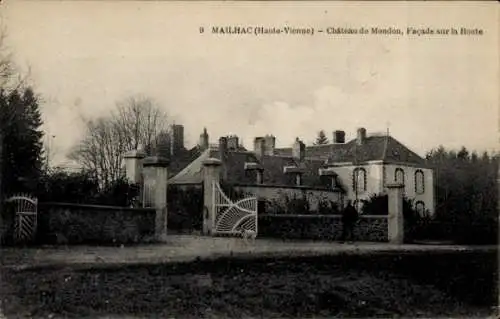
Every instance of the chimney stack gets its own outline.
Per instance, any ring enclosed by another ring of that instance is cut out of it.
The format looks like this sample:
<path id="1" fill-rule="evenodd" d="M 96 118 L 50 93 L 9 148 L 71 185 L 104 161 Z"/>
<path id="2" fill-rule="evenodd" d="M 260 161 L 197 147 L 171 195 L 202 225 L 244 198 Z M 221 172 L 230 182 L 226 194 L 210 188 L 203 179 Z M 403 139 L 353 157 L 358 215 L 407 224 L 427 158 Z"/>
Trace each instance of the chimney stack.
<path id="1" fill-rule="evenodd" d="M 170 152 L 171 156 L 177 155 L 184 147 L 184 127 L 183 125 L 173 124 L 171 127 L 171 132 L 172 136 L 170 145 L 171 147 Z"/>
<path id="2" fill-rule="evenodd" d="M 344 144 L 345 142 L 345 131 L 339 130 L 335 130 L 333 133 L 333 143 L 336 144 Z"/>
<path id="3" fill-rule="evenodd" d="M 219 153 L 222 169 L 222 175 L 223 179 L 227 179 L 227 162 L 228 148 L 228 144 L 227 137 L 220 137 L 219 140 Z"/>
<path id="4" fill-rule="evenodd" d="M 360 145 L 361 145 L 365 142 L 366 138 L 366 129 L 364 128 L 359 128 L 357 131 L 357 144 Z"/>
<path id="5" fill-rule="evenodd" d="M 261 158 L 264 154 L 265 156 L 265 141 L 264 137 L 256 137 L 254 140 L 254 151 L 257 157 Z"/>
<path id="6" fill-rule="evenodd" d="M 209 138 L 206 127 L 204 129 L 202 134 L 200 134 L 199 147 L 203 150 L 204 150 L 208 149 L 209 145 Z"/>
<path id="7" fill-rule="evenodd" d="M 275 146 L 276 140 L 275 136 L 271 135 L 267 135 L 264 137 L 265 145 L 265 155 L 272 156 L 274 156 L 275 150 Z"/>
<path id="8" fill-rule="evenodd" d="M 229 150 L 237 150 L 239 146 L 239 140 L 238 136 L 234 135 L 231 135 L 227 137 L 227 146 Z"/>
<path id="9" fill-rule="evenodd" d="M 292 157 L 300 161 L 303 161 L 305 157 L 305 144 L 301 141 L 300 141 L 298 137 L 297 137 L 293 145 L 292 152 Z"/>

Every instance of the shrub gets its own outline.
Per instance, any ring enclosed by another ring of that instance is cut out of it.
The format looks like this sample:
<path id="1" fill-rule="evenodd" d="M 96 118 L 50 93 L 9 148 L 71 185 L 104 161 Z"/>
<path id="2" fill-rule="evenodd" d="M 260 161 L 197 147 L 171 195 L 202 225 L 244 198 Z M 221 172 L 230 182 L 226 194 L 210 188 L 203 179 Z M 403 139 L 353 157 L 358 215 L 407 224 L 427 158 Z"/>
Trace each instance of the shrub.
<path id="1" fill-rule="evenodd" d="M 295 194 L 294 193 L 293 197 L 287 196 L 285 198 L 285 210 L 287 214 L 306 214 L 310 212 L 310 207 L 309 202 L 306 197 L 304 195 L 300 197 Z"/>
<path id="2" fill-rule="evenodd" d="M 54 170 L 56 171 L 49 172 L 42 176 L 38 185 L 36 195 L 38 198 L 39 202 L 57 202 L 80 203 L 85 203 L 92 202 L 99 192 L 99 186 L 97 180 L 94 179 L 90 173 L 85 171 L 79 172 L 67 172 L 60 170 Z"/>
<path id="3" fill-rule="evenodd" d="M 104 189 L 98 193 L 92 201 L 94 204 L 116 206 L 125 207 L 138 206 L 139 201 L 138 197 L 140 193 L 140 186 L 136 184 L 129 183 L 125 177 L 123 177 L 115 181 L 114 181 Z"/>
<path id="4" fill-rule="evenodd" d="M 378 195 L 372 194 L 368 200 L 362 200 L 363 205 L 362 206 L 362 213 L 365 215 L 387 215 L 388 213 L 388 195 Z"/>
<path id="5" fill-rule="evenodd" d="M 125 207 L 138 206 L 137 202 L 140 191 L 140 186 L 135 184 L 131 184 L 123 177 L 113 182 L 102 190 L 98 182 L 91 173 L 86 171 L 76 172 L 68 172 L 60 170 L 56 170 L 47 173 L 42 177 L 38 185 L 36 196 L 40 202 L 53 202 L 78 203 L 117 206 Z"/>

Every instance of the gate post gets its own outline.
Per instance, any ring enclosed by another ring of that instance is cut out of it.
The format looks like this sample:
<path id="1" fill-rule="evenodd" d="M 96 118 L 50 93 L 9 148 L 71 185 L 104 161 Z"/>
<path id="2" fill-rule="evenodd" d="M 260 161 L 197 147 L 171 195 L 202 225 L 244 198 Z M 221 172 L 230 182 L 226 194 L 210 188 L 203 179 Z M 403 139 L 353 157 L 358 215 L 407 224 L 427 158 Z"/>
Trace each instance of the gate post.
<path id="1" fill-rule="evenodd" d="M 125 168 L 126 176 L 129 181 L 130 182 L 135 184 L 140 183 L 143 163 L 142 162 L 146 155 L 143 151 L 139 150 L 133 150 L 124 154 Z"/>
<path id="2" fill-rule="evenodd" d="M 393 184 L 387 185 L 388 191 L 388 237 L 389 243 L 396 244 L 403 244 L 404 240 L 404 227 L 403 204 L 403 193 L 404 185 L 400 183 Z"/>
<path id="3" fill-rule="evenodd" d="M 144 179 L 145 185 L 151 184 L 154 185 L 154 190 L 152 196 L 153 205 L 156 209 L 155 226 L 155 238 L 159 241 L 165 241 L 167 234 L 167 191 L 168 169 L 169 162 L 168 159 L 161 157 L 153 156 L 145 159 L 143 163 L 144 171 Z"/>
<path id="4" fill-rule="evenodd" d="M 220 180 L 221 167 L 222 163 L 219 159 L 213 158 L 207 158 L 203 163 L 203 182 L 204 198 L 203 221 L 203 235 L 211 235 L 213 231 L 213 227 L 215 222 L 215 205 L 214 186 L 214 182 L 219 182 Z"/>

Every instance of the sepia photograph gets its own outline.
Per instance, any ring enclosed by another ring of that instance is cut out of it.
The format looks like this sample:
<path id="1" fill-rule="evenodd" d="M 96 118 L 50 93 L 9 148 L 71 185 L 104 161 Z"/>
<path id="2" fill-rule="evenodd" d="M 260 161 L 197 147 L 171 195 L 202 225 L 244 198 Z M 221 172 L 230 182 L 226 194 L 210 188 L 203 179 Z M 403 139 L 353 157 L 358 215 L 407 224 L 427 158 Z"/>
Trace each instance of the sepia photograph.
<path id="1" fill-rule="evenodd" d="M 467 318 L 494 318 L 500 316 L 499 267 L 500 98 L 499 7 L 495 1 L 118 1 L 11 1 L 0 1 L 0 318 Z"/>

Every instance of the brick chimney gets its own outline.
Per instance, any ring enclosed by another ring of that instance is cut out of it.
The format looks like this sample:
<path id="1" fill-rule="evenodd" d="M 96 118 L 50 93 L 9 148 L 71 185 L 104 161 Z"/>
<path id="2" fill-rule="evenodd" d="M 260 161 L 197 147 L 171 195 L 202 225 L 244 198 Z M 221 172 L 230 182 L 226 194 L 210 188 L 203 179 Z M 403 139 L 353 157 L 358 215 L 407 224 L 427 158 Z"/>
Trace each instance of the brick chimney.
<path id="1" fill-rule="evenodd" d="M 292 150 L 292 154 L 293 158 L 299 161 L 303 161 L 305 158 L 305 144 L 301 141 L 300 141 L 298 137 L 297 137 L 293 145 Z"/>
<path id="2" fill-rule="evenodd" d="M 275 136 L 271 135 L 267 135 L 264 137 L 265 143 L 265 155 L 272 156 L 274 156 L 275 150 L 276 139 Z"/>
<path id="3" fill-rule="evenodd" d="M 333 143 L 336 144 L 344 144 L 345 142 L 345 131 L 339 130 L 335 130 L 333 133 Z"/>
<path id="4" fill-rule="evenodd" d="M 171 148 L 170 151 L 170 155 L 172 156 L 178 154 L 184 147 L 184 127 L 183 125 L 173 124 L 171 127 L 171 132 L 172 136 L 170 144 Z"/>
<path id="5" fill-rule="evenodd" d="M 223 179 L 227 179 L 227 166 L 228 146 L 228 141 L 227 137 L 220 137 L 219 140 L 219 154 L 220 160 L 222 164 L 222 175 Z"/>
<path id="6" fill-rule="evenodd" d="M 200 134 L 199 146 L 202 150 L 206 150 L 209 146 L 209 136 L 205 127 L 202 134 Z"/>
<path id="7" fill-rule="evenodd" d="M 357 143 L 358 145 L 362 145 L 365 141 L 367 136 L 365 128 L 359 128 L 357 131 Z"/>
<path id="8" fill-rule="evenodd" d="M 227 137 L 227 144 L 228 150 L 237 150 L 239 146 L 239 140 L 238 136 L 234 135 L 231 135 Z"/>
<path id="9" fill-rule="evenodd" d="M 264 137 L 256 137 L 254 140 L 254 153 L 255 153 L 257 157 L 262 157 L 264 154 L 265 156 L 265 141 Z"/>

